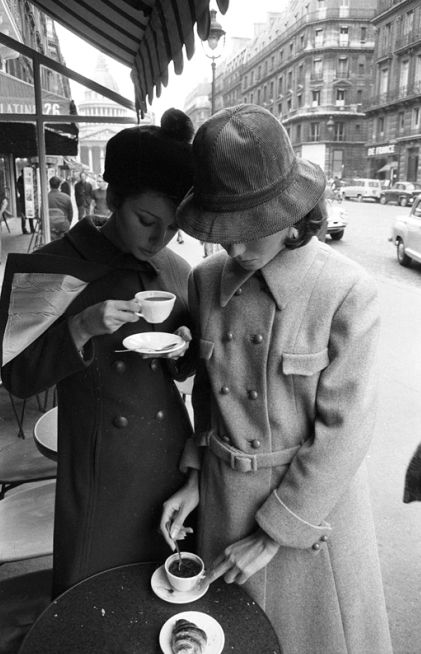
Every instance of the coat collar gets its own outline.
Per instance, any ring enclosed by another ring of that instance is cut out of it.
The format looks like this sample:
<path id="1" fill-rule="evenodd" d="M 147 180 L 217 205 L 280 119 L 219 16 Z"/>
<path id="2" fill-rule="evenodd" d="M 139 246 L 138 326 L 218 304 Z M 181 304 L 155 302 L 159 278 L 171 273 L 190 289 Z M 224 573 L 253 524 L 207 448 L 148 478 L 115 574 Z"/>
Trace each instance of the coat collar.
<path id="1" fill-rule="evenodd" d="M 97 227 L 93 224 L 89 218 L 85 218 L 77 223 L 65 236 L 84 259 L 107 265 L 110 269 L 131 269 L 158 274 L 159 272 L 160 253 L 155 257 L 153 261 L 142 261 L 137 259 L 130 254 L 125 253 L 119 250 L 109 239 L 105 237 Z"/>
<path id="2" fill-rule="evenodd" d="M 278 309 L 284 309 L 290 298 L 296 294 L 309 270 L 319 250 L 319 240 L 314 236 L 307 245 L 293 250 L 284 249 L 277 255 L 260 271 L 274 299 Z M 254 273 L 242 269 L 232 258 L 227 258 L 222 271 L 220 293 L 220 304 L 224 308 L 235 293 Z"/>

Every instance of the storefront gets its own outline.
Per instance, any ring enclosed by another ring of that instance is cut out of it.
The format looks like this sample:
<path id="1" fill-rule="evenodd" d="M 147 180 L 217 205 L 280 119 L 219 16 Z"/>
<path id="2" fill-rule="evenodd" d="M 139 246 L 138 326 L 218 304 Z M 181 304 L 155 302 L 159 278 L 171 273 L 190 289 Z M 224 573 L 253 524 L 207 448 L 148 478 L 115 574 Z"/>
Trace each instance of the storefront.
<path id="1" fill-rule="evenodd" d="M 395 143 L 379 145 L 368 147 L 367 153 L 369 168 L 368 177 L 383 180 L 389 184 L 399 178 L 399 146 Z"/>

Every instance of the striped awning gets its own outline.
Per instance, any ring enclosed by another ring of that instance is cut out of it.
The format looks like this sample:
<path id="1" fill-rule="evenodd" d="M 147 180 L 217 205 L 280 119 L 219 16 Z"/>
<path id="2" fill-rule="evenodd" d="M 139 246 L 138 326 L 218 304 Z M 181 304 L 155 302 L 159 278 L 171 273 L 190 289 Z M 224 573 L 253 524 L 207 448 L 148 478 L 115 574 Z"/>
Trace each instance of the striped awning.
<path id="1" fill-rule="evenodd" d="M 114 59 L 130 67 L 138 108 L 145 112 L 147 96 L 151 104 L 155 94 L 160 95 L 162 85 L 166 86 L 168 82 L 168 65 L 173 60 L 176 74 L 181 74 L 183 70 L 183 46 L 185 46 L 187 58 L 191 58 L 194 52 L 194 28 L 197 24 L 197 32 L 202 41 L 207 39 L 210 25 L 209 0 L 33 0 L 33 4 L 46 13 L 59 23 Z M 228 8 L 229 0 L 216 0 L 219 10 L 224 14 Z"/>

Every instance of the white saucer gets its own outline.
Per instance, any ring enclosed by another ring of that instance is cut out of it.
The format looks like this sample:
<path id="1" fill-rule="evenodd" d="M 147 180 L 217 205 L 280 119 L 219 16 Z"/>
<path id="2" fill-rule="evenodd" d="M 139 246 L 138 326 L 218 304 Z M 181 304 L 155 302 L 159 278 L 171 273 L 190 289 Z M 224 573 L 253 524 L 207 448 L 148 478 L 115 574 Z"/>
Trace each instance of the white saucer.
<path id="1" fill-rule="evenodd" d="M 175 334 L 163 332 L 145 332 L 141 333 L 133 334 L 123 339 L 123 346 L 127 349 L 143 354 L 155 355 L 155 357 L 164 356 L 171 353 L 175 353 L 183 348 L 185 342 L 183 338 Z M 176 343 L 173 347 L 169 348 L 166 347 L 172 343 Z M 161 348 L 165 348 L 161 352 Z"/>
<path id="2" fill-rule="evenodd" d="M 183 618 L 195 624 L 200 628 L 204 630 L 207 636 L 207 644 L 203 654 L 222 654 L 225 641 L 224 632 L 220 624 L 212 617 L 206 613 L 191 611 L 186 611 L 173 616 L 165 622 L 161 629 L 159 637 L 159 643 L 163 654 L 172 654 L 171 641 L 171 637 L 176 621 Z"/>
<path id="3" fill-rule="evenodd" d="M 156 569 L 151 578 L 151 583 L 152 589 L 157 596 L 167 602 L 177 604 L 183 604 L 192 602 L 204 596 L 210 586 L 205 582 L 199 585 L 198 588 L 192 591 L 184 592 L 176 591 L 171 588 L 166 575 L 164 565 L 163 565 Z"/>

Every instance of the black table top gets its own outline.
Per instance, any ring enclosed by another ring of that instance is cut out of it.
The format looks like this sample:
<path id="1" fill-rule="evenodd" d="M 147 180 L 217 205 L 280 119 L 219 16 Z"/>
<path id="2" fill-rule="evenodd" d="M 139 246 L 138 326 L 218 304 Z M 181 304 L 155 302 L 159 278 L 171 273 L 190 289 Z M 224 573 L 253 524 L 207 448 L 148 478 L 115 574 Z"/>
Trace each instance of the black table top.
<path id="1" fill-rule="evenodd" d="M 159 565 L 155 563 L 142 563 L 123 566 L 97 574 L 79 583 L 52 602 L 35 623 L 24 640 L 18 654 L 136 654 L 160 654 L 159 637 L 160 629 L 167 619 L 183 611 L 199 611 L 209 614 L 219 622 L 225 633 L 224 653 L 251 654 L 282 654 L 276 635 L 266 615 L 242 588 L 234 584 L 227 584 L 221 579 L 211 584 L 208 591 L 202 598 L 187 604 L 171 604 L 160 599 L 152 591 L 150 581 L 153 572 Z"/>

